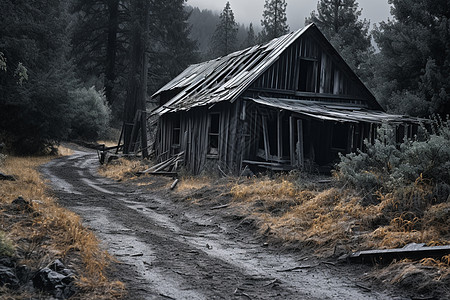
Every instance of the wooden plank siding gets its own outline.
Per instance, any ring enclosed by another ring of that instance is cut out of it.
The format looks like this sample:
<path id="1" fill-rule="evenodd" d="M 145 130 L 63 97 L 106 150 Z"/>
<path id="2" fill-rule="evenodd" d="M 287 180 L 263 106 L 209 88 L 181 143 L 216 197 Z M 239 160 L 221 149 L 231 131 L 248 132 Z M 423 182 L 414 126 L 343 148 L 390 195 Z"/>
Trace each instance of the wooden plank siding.
<path id="1" fill-rule="evenodd" d="M 304 169 L 317 166 L 330 166 L 337 161 L 339 152 L 348 153 L 365 147 L 364 140 L 374 143 L 377 133 L 377 127 L 386 121 L 396 125 L 396 136 L 398 142 L 411 137 L 416 133 L 418 120 L 403 116 L 387 114 L 369 91 L 313 23 L 303 29 L 275 39 L 264 45 L 257 45 L 213 60 L 190 66 L 152 96 L 160 100 L 161 106 L 152 112 L 159 117 L 155 147 L 157 160 L 161 162 L 184 150 L 184 165 L 191 174 L 199 174 L 204 171 L 218 172 L 218 167 L 223 172 L 239 175 L 246 164 L 259 168 L 277 170 Z"/>
<path id="2" fill-rule="evenodd" d="M 286 50 L 272 66 L 255 81 L 249 90 L 256 90 L 265 89 L 280 93 L 286 92 L 292 96 L 292 92 L 301 98 L 307 99 L 308 96 L 327 97 L 334 99 L 332 96 L 340 95 L 350 103 L 358 102 L 354 99 L 363 99 L 372 98 L 373 96 L 360 86 L 351 70 L 346 65 L 342 64 L 341 60 L 331 52 L 327 51 L 327 46 L 322 43 L 310 34 L 305 34 L 291 45 Z M 299 85 L 301 76 L 311 76 L 311 81 L 315 82 L 313 90 L 302 90 Z M 313 73 L 307 75 L 308 70 L 304 63 L 308 61 L 314 64 Z M 309 95 L 301 92 L 311 93 Z"/>
<path id="3" fill-rule="evenodd" d="M 242 102 L 238 101 L 232 104 L 226 103 L 218 105 L 212 109 L 202 107 L 186 112 L 182 112 L 167 114 L 163 115 L 159 120 L 158 141 L 156 151 L 157 161 L 160 162 L 166 160 L 172 155 L 184 151 L 185 166 L 187 170 L 194 174 L 199 174 L 209 165 L 217 171 L 217 165 L 228 172 L 233 173 L 240 169 L 242 159 L 246 151 L 250 145 L 250 141 L 245 139 L 245 136 L 249 136 L 248 126 L 241 126 L 245 123 L 239 118 Z M 208 153 L 209 146 L 210 114 L 219 114 L 219 119 L 218 154 L 213 154 Z M 173 133 L 176 114 L 180 116 L 180 144 L 176 145 L 173 144 Z"/>

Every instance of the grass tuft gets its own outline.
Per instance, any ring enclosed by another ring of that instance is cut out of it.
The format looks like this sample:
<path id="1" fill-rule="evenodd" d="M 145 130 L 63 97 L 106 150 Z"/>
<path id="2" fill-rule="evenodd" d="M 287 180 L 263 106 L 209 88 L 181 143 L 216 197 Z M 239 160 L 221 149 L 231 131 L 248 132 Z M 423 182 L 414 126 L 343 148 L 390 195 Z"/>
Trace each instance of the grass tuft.
<path id="1" fill-rule="evenodd" d="M 98 240 L 90 230 L 83 226 L 79 216 L 59 206 L 54 198 L 48 195 L 44 182 L 37 170 L 40 165 L 49 161 L 52 157 L 21 157 L 7 156 L 2 167 L 2 171 L 15 177 L 17 181 L 0 181 L 0 218 L 2 222 L 2 229 L 10 234 L 11 244 L 17 245 L 16 252 L 22 264 L 26 264 L 34 270 L 41 268 L 57 258 L 67 262 L 79 275 L 77 284 L 81 287 L 80 297 L 92 298 L 91 295 L 104 295 L 101 297 L 92 296 L 97 299 L 118 298 L 123 294 L 123 284 L 109 281 L 106 275 L 107 268 L 112 259 L 109 254 L 100 248 Z M 31 210 L 15 211 L 10 203 L 19 196 L 30 202 Z M 1 237 L 1 244 L 8 245 L 8 240 Z M 11 247 L 7 246 L 8 252 L 11 253 Z M 19 297 L 16 292 L 15 297 Z"/>

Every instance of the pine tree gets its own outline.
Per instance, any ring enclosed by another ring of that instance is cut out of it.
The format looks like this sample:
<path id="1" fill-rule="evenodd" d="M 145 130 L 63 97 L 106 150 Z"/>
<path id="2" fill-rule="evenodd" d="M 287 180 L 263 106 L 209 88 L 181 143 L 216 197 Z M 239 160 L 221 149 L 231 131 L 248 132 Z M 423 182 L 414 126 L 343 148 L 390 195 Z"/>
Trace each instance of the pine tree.
<path id="1" fill-rule="evenodd" d="M 450 113 L 450 28 L 448 24 L 450 17 L 450 8 L 448 0 L 391 0 L 393 19 L 380 24 L 374 32 L 374 37 L 380 49 L 376 71 L 377 95 L 381 101 L 390 109 L 396 112 L 424 116 L 435 113 L 446 115 Z"/>
<path id="2" fill-rule="evenodd" d="M 371 50 L 371 37 L 368 31 L 370 24 L 367 20 L 360 20 L 361 12 L 358 8 L 358 4 L 356 0 L 320 0 L 317 5 L 317 12 L 313 11 L 310 16 L 306 21 L 307 24 L 313 22 L 322 32 L 339 52 L 350 66 L 356 71 L 360 70 L 361 65 L 367 58 Z M 362 75 L 360 71 L 358 75 Z"/>
<path id="3" fill-rule="evenodd" d="M 247 36 L 243 43 L 241 48 L 247 48 L 253 46 L 258 43 L 257 42 L 255 33 L 252 22 L 251 22 L 247 31 Z"/>
<path id="4" fill-rule="evenodd" d="M 190 13 L 184 7 L 185 0 L 167 0 L 165 1 L 155 1 L 151 6 L 150 38 L 151 42 L 149 45 L 149 59 L 150 63 L 148 88 L 150 94 L 154 92 L 181 72 L 189 65 L 198 61 L 197 43 L 189 38 L 191 27 L 188 23 Z"/>
<path id="5" fill-rule="evenodd" d="M 133 124 L 138 124 L 141 130 L 143 156 L 147 157 L 147 148 L 145 115 L 138 115 L 137 111 L 146 112 L 146 107 L 148 64 L 148 58 L 147 54 L 149 41 L 149 34 L 150 10 L 149 1 L 145 0 L 134 0 L 130 7 L 130 14 L 132 17 L 130 24 L 129 38 L 130 42 L 129 57 L 130 67 L 128 75 L 127 91 L 124 109 L 124 114 L 123 127 L 124 125 L 123 136 L 124 140 L 123 153 L 127 154 L 136 150 L 135 147 L 138 140 L 138 130 L 134 130 Z M 141 116 L 139 120 L 135 120 L 136 116 Z"/>
<path id="6" fill-rule="evenodd" d="M 289 33 L 289 26 L 287 25 L 287 21 L 286 10 L 287 4 L 285 0 L 266 0 L 265 2 L 263 14 L 263 19 L 261 20 L 261 24 L 263 28 L 260 37 L 260 42 L 263 43 L 271 40 L 285 34 Z"/>
<path id="7" fill-rule="evenodd" d="M 64 1 L 58 0 L 41 1 L 29 0 L 22 0 L 18 1 L 4 0 L 1 5 L 2 13 L 0 20 L 0 50 L 3 54 L 3 60 L 6 64 L 6 69 L 0 69 L 0 137 L 14 149 L 16 153 L 25 154 L 40 152 L 53 143 L 67 137 L 70 131 L 71 121 L 70 117 L 72 105 L 68 92 L 76 87 L 73 71 L 73 66 L 68 58 L 68 48 L 67 30 L 69 18 Z M 28 79 L 20 84 L 20 72 L 16 68 L 21 66 L 26 66 Z"/>
<path id="8" fill-rule="evenodd" d="M 73 47 L 72 54 L 76 63 L 78 76 L 87 82 L 87 85 L 96 84 L 98 88 L 105 87 L 105 95 L 109 104 L 113 106 L 122 108 L 123 99 L 118 99 L 119 91 L 125 90 L 125 81 L 118 75 L 126 72 L 126 56 L 128 43 L 125 33 L 126 28 L 127 6 L 122 1 L 116 0 L 74 0 L 72 6 L 72 11 L 75 21 L 72 27 L 72 43 Z M 99 82 L 99 78 L 104 78 Z"/>
<path id="9" fill-rule="evenodd" d="M 228 54 L 236 50 L 237 34 L 238 30 L 238 26 L 235 20 L 234 15 L 229 2 L 227 2 L 224 9 L 220 15 L 220 21 L 217 26 L 213 36 L 211 40 L 211 53 L 215 56 L 223 56 Z"/>

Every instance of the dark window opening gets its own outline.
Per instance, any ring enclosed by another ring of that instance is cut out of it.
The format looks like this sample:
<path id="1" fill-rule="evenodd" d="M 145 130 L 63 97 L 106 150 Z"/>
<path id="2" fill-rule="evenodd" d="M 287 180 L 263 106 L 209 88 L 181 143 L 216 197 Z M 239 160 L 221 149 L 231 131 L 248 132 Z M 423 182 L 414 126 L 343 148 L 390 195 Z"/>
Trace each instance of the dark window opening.
<path id="1" fill-rule="evenodd" d="M 277 133 L 278 129 L 277 125 L 277 121 L 276 117 L 273 119 L 268 119 L 268 135 L 269 139 L 270 155 L 275 156 L 277 156 L 278 152 L 277 153 L 278 149 L 277 146 L 278 142 L 277 138 L 278 134 Z"/>
<path id="2" fill-rule="evenodd" d="M 298 89 L 299 91 L 310 92 L 316 92 L 317 72 L 317 61 L 313 60 L 301 59 L 300 62 L 300 72 L 299 76 Z"/>
<path id="3" fill-rule="evenodd" d="M 290 128 L 289 117 L 287 117 L 282 119 L 282 152 L 281 156 L 284 157 L 289 158 L 290 156 Z"/>
<path id="4" fill-rule="evenodd" d="M 210 114 L 209 115 L 209 122 L 208 143 L 208 153 L 209 155 L 213 155 L 215 156 L 219 154 L 219 141 L 220 119 L 220 114 L 218 113 L 212 113 Z"/>
<path id="5" fill-rule="evenodd" d="M 347 147 L 348 139 L 348 124 L 342 123 L 335 123 L 334 125 L 333 123 L 332 140 L 332 148 L 339 150 L 346 151 Z"/>
<path id="6" fill-rule="evenodd" d="M 172 143 L 174 146 L 178 146 L 180 145 L 180 141 L 181 129 L 180 115 L 177 114 L 174 119 L 173 122 L 173 138 Z"/>

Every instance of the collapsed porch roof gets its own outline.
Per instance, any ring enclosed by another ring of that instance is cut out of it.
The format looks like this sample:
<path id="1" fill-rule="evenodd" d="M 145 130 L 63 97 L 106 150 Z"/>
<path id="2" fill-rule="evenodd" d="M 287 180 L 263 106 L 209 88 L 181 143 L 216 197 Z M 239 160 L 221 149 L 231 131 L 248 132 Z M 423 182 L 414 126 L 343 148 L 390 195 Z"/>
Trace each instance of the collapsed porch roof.
<path id="1" fill-rule="evenodd" d="M 286 99 L 276 98 L 261 97 L 257 98 L 245 98 L 258 104 L 292 112 L 305 116 L 317 119 L 329 121 L 359 123 L 357 122 L 379 123 L 379 124 L 385 122 L 396 124 L 402 124 L 406 123 L 419 124 L 426 120 L 402 115 L 389 114 L 381 111 L 370 110 L 359 106 L 322 102 L 299 100 Z"/>

